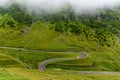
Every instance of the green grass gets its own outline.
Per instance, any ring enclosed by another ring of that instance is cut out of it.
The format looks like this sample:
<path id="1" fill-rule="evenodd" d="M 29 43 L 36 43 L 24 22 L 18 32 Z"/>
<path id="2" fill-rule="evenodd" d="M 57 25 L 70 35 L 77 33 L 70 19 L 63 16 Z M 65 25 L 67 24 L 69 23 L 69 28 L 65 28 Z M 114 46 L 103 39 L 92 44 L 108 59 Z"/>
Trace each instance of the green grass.
<path id="1" fill-rule="evenodd" d="M 43 72 L 36 70 L 31 70 L 19 68 L 7 68 L 6 70 L 9 72 L 11 72 L 19 76 L 27 78 L 31 80 L 119 80 L 120 79 L 120 75 L 116 75 L 110 74 L 109 75 L 103 74 L 77 74 L 71 73 L 74 71 L 67 71 L 69 72 L 64 71 L 60 70 L 62 71 L 51 70 L 45 71 L 47 72 Z"/>
<path id="2" fill-rule="evenodd" d="M 37 80 L 41 79 L 44 80 L 48 79 L 59 80 L 68 80 L 66 79 L 73 80 L 100 80 L 100 78 L 103 80 L 108 80 L 108 79 L 112 80 L 117 79 L 119 80 L 120 76 L 112 75 L 115 77 L 113 77 L 110 75 L 88 75 L 62 74 L 56 73 L 58 74 L 54 74 L 55 72 L 51 70 L 57 69 L 66 70 L 89 71 L 120 71 L 120 57 L 119 59 L 120 53 L 120 46 L 118 45 L 112 46 L 110 47 L 102 46 L 98 43 L 93 40 L 87 40 L 85 36 L 83 34 L 77 35 L 72 34 L 69 32 L 63 33 L 59 33 L 53 30 L 54 25 L 49 23 L 43 23 L 37 22 L 36 24 L 35 22 L 32 28 L 27 35 L 23 33 L 19 30 L 17 30 L 9 28 L 8 29 L 0 28 L 0 46 L 6 46 L 22 48 L 40 50 L 45 51 L 47 52 L 36 52 L 24 50 L 1 49 L 0 50 L 0 54 L 5 54 L 10 56 L 14 58 L 15 59 L 12 59 L 8 57 L 0 56 L 0 66 L 5 67 L 11 67 L 10 72 L 13 72 L 19 76 L 27 78 L 33 80 Z M 87 53 L 87 57 L 83 59 L 78 59 L 66 61 L 56 62 L 47 66 L 47 72 L 40 72 L 36 70 L 27 70 L 23 68 L 23 72 L 19 72 L 22 70 L 20 69 L 14 69 L 14 67 L 22 67 L 19 61 L 25 63 L 35 69 L 38 69 L 38 67 L 40 64 L 42 62 L 49 59 L 58 58 L 75 58 L 80 55 L 75 53 L 78 51 L 82 52 L 86 52 Z M 34 75 L 34 77 L 32 76 L 29 75 Z M 60 51 L 64 51 L 63 52 L 59 52 Z M 57 51 L 59 51 L 58 52 L 54 52 Z M 70 77 L 67 76 L 69 75 Z M 13 70 L 12 68 L 13 66 Z"/>
<path id="3" fill-rule="evenodd" d="M 2 54 L 0 54 L 0 67 L 27 67 L 22 63 L 20 63 L 22 62 L 8 55 Z"/>
<path id="4" fill-rule="evenodd" d="M 61 11 L 55 14 L 51 15 L 49 15 L 50 21 L 46 22 L 45 22 L 43 18 L 43 22 L 42 21 L 34 22 L 34 20 L 31 20 L 35 23 L 23 24 L 22 22 L 26 20 L 31 18 L 30 17 L 29 15 L 21 15 L 21 9 L 19 15 L 19 9 L 15 17 L 18 19 L 17 17 L 20 16 L 21 21 L 16 22 L 16 18 L 14 21 L 12 14 L 13 15 L 9 9 L 0 15 L 1 19 L 0 20 L 0 46 L 6 47 L 5 46 L 16 48 L 29 49 L 27 50 L 21 50 L 5 49 L 1 49 L 0 47 L 0 80 L 54 80 L 120 80 L 120 75 L 116 75 L 112 74 L 108 75 L 102 74 L 104 75 L 94 74 L 76 74 L 73 72 L 80 71 L 111 71 L 115 72 L 116 71 L 120 71 L 120 42 L 120 38 L 119 33 L 120 35 L 120 30 L 119 26 L 120 24 L 119 20 L 109 20 L 105 18 L 119 18 L 119 8 L 118 11 L 114 11 L 114 9 L 110 10 L 105 9 L 100 11 L 101 15 L 95 17 L 100 17 L 104 19 L 100 20 L 102 19 L 89 19 L 90 17 L 92 18 L 93 17 L 88 15 L 79 16 L 78 20 L 71 19 L 73 16 L 75 17 L 74 11 L 69 14 L 69 10 L 65 11 L 65 13 L 63 8 L 63 12 L 66 14 L 61 14 Z M 55 61 L 47 66 L 46 71 L 45 69 L 46 72 L 39 71 L 38 68 L 40 64 L 44 61 L 51 59 L 55 59 L 53 58 L 77 58 L 73 60 L 61 61 Z M 80 54 L 76 54 L 76 52 L 86 52 L 88 56 L 83 59 L 79 59 Z M 67 14 L 66 17 L 70 18 L 70 20 L 62 20 L 65 16 L 64 15 Z M 16 12 L 16 11 L 18 7 L 14 6 L 17 8 L 11 7 L 10 9 L 15 9 L 15 11 L 13 10 L 12 12 Z M 33 51 L 29 51 L 30 49 L 35 50 L 41 50 L 41 52 Z M 37 20 L 32 14 L 31 16 L 36 20 Z M 28 66 L 30 66 L 30 69 L 27 69 Z M 0 9 L 4 12 L 3 8 Z M 48 19 L 47 16 L 43 17 Z M 59 19 L 61 16 L 61 20 L 60 21 Z"/>
<path id="5" fill-rule="evenodd" d="M 0 80 L 28 80 L 30 79 L 20 77 L 15 75 L 14 73 L 8 72 L 4 69 L 2 68 L 0 68 Z"/>
<path id="6" fill-rule="evenodd" d="M 120 71 L 120 64 L 119 60 L 120 60 L 119 58 L 120 54 L 113 49 L 112 50 L 105 48 L 104 48 L 102 52 L 96 52 L 98 51 L 94 52 L 88 53 L 88 57 L 84 59 L 80 59 L 68 61 L 64 61 L 57 63 L 51 64 L 47 67 L 52 69 L 56 68 L 59 68 L 65 70 L 70 70 L 85 71 Z"/>
<path id="7" fill-rule="evenodd" d="M 80 54 L 73 52 L 38 52 L 24 51 L 25 50 L 21 51 L 17 50 L 5 49 L 1 49 L 0 53 L 3 54 L 9 55 L 15 58 L 16 59 L 18 59 L 23 62 L 29 65 L 34 68 L 38 68 L 39 64 L 44 61 L 49 59 L 58 58 L 77 58 L 75 57 L 80 56 Z"/>
<path id="8" fill-rule="evenodd" d="M 109 48 L 105 47 L 107 48 L 102 49 L 101 47 L 101 52 L 97 52 L 97 51 L 95 52 L 87 53 L 87 57 L 83 59 L 78 59 L 66 61 L 57 62 L 49 65 L 48 64 L 47 69 L 51 69 L 58 68 L 65 70 L 74 70 L 87 71 L 85 70 L 92 71 L 120 71 L 120 67 L 119 56 L 120 54 L 117 53 L 116 50 Z M 49 52 L 37 52 L 25 51 L 15 50 L 5 49 L 1 49 L 1 52 L 0 53 L 2 53 L 12 56 L 17 59 L 18 58 L 23 62 L 27 64 L 33 68 L 38 68 L 39 64 L 44 61 L 49 59 L 58 58 L 75 58 L 80 55 L 73 52 L 53 52 L 55 53 Z"/>
<path id="9" fill-rule="evenodd" d="M 81 37 L 80 36 L 76 36 L 72 34 L 66 33 L 67 34 L 62 34 L 57 32 L 52 28 L 50 27 L 54 27 L 54 25 L 49 23 L 42 23 L 38 22 L 34 24 L 32 28 L 29 32 L 28 34 L 24 35 L 23 34 L 20 30 L 15 30 L 10 28 L 8 29 L 0 28 L 1 33 L 0 36 L 1 36 L 0 39 L 0 46 L 6 46 L 19 47 L 23 47 L 31 49 L 46 50 L 57 50 L 55 51 L 60 50 L 85 50 L 87 48 L 88 44 L 85 43 L 87 42 L 81 41 L 80 42 L 77 38 Z M 83 46 L 84 44 L 84 48 Z M 82 46 L 79 46 L 80 45 Z"/>
<path id="10" fill-rule="evenodd" d="M 66 68 L 62 68 L 61 66 L 62 69 L 66 69 L 68 65 L 69 67 L 70 65 L 70 69 L 76 70 L 101 70 L 110 71 L 114 71 L 118 70 L 118 72 L 120 67 L 119 62 L 119 55 L 120 57 L 119 50 L 119 45 L 117 46 L 111 47 L 102 46 L 98 43 L 94 41 L 90 40 L 87 40 L 85 36 L 83 34 L 79 35 L 75 35 L 70 33 L 70 32 L 63 33 L 59 33 L 53 30 L 54 26 L 54 25 L 49 23 L 45 23 L 38 22 L 34 23 L 32 28 L 29 32 L 28 34 L 24 34 L 18 30 L 10 29 L 6 29 L 0 28 L 0 33 L 1 31 L 0 38 L 0 45 L 3 46 L 20 47 L 24 48 L 40 50 L 51 51 L 80 51 L 87 52 L 88 56 L 89 54 L 88 58 L 82 59 L 83 60 L 79 59 L 70 61 L 64 61 L 57 63 L 53 66 L 54 69 L 55 65 L 62 65 L 67 64 Z M 66 58 L 77 57 L 78 55 L 79 54 L 70 53 L 66 54 L 66 52 L 61 53 L 55 52 L 57 53 L 43 52 L 37 52 L 23 51 L 17 50 L 1 49 L 0 52 L 1 53 L 9 55 L 17 59 L 18 58 L 23 62 L 24 62 L 33 67 L 34 68 L 38 68 L 38 66 L 41 62 L 49 59 L 58 58 Z M 116 50 L 116 47 L 117 47 L 118 50 Z M 88 67 L 83 67 L 86 66 Z M 77 69 L 76 67 L 77 65 Z M 82 69 L 81 67 L 82 65 Z M 112 67 L 109 67 L 110 66 Z M 80 66 L 80 69 L 79 68 Z"/>

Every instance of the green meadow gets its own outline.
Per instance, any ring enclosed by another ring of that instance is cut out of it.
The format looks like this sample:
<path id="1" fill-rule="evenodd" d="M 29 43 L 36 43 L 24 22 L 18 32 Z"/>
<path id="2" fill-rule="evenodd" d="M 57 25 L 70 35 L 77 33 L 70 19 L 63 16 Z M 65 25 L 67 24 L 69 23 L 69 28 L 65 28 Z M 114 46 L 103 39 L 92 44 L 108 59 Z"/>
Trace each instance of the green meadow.
<path id="1" fill-rule="evenodd" d="M 13 4 L 7 8 L 5 8 L 0 6 L 0 80 L 120 80 L 120 72 L 119 74 L 120 68 L 120 25 L 120 8 L 115 7 L 111 9 L 101 9 L 99 14 L 93 15 L 76 15 L 74 10 L 69 6 L 68 6 L 53 14 L 43 13 L 42 16 L 38 15 L 35 15 L 35 13 L 30 13 L 26 12 L 26 9 L 17 4 Z M 45 63 L 45 62 L 49 62 L 44 65 L 46 70 L 42 71 L 39 68 L 41 64 Z"/>

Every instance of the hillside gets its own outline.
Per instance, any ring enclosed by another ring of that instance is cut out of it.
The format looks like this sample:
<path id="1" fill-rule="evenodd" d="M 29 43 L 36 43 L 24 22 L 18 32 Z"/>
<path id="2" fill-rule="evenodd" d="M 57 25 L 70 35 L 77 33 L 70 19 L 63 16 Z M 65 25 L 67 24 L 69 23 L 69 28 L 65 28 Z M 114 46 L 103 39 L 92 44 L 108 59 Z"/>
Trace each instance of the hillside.
<path id="1" fill-rule="evenodd" d="M 27 12 L 25 7 L 18 4 L 12 4 L 12 5 L 5 8 L 1 6 L 0 9 L 0 58 L 1 56 L 0 63 L 0 67 L 5 68 L 6 71 L 14 73 L 18 76 L 20 76 L 24 78 L 28 78 L 29 75 L 34 75 L 34 77 L 38 76 L 40 74 L 44 75 L 40 78 L 36 78 L 35 80 L 47 80 L 45 76 L 50 76 L 47 78 L 51 78 L 57 80 L 58 80 L 59 76 L 58 75 L 64 76 L 63 79 L 67 79 L 67 74 L 65 73 L 71 73 L 70 75 L 76 78 L 77 79 L 70 79 L 73 80 L 78 80 L 78 73 L 77 75 L 73 74 L 75 70 L 76 71 L 106 71 L 119 72 L 120 70 L 120 61 L 119 63 L 120 57 L 119 59 L 120 53 L 120 7 L 115 7 L 111 9 L 102 9 L 96 10 L 96 14 L 94 15 L 87 14 L 87 13 L 82 15 L 76 14 L 73 9 L 69 6 L 66 7 L 55 13 L 51 14 L 45 12 L 39 15 L 38 15 L 33 12 L 31 13 Z M 82 74 L 81 79 L 83 78 L 84 80 L 88 79 L 95 80 L 100 80 L 100 77 L 95 77 L 94 73 L 91 75 L 87 74 L 89 75 L 83 75 Z M 45 60 L 49 60 L 44 64 L 45 66 L 45 72 L 38 71 L 39 69 L 40 64 L 42 64 Z M 103 80 L 107 80 L 108 76 L 108 74 L 102 75 L 101 73 L 98 75 L 106 77 Z M 115 76 L 114 79 L 119 79 L 120 76 Z M 27 75 L 22 75 L 21 69 L 22 71 L 23 69 L 23 73 Z M 18 78 L 14 80 L 22 80 Z M 57 74 L 53 73 L 57 71 Z M 113 76 L 110 73 L 109 76 Z M 64 73 L 65 75 L 61 74 Z M 34 80 L 33 77 L 32 80 Z M 48 62 L 51 61 L 53 62 Z"/>

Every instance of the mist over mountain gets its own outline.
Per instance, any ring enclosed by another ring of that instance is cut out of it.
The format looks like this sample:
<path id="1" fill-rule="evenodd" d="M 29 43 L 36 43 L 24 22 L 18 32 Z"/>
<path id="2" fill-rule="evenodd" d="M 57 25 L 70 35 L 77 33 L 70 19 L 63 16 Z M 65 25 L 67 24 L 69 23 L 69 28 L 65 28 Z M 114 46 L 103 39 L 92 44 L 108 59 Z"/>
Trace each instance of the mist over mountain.
<path id="1" fill-rule="evenodd" d="M 46 12 L 53 13 L 58 12 L 56 11 L 62 10 L 60 9 L 67 6 L 65 5 L 70 5 L 74 10 L 77 14 L 81 14 L 85 12 L 89 13 L 94 12 L 98 9 L 109 8 L 113 7 L 117 5 L 119 5 L 120 1 L 118 0 L 54 0 L 56 1 L 48 0 L 0 0 L 0 5 L 3 6 L 7 6 L 12 4 L 13 3 L 21 4 L 22 6 L 26 7 L 29 12 L 33 12 L 33 11 L 37 13 L 38 14 L 39 14 L 44 11 Z"/>

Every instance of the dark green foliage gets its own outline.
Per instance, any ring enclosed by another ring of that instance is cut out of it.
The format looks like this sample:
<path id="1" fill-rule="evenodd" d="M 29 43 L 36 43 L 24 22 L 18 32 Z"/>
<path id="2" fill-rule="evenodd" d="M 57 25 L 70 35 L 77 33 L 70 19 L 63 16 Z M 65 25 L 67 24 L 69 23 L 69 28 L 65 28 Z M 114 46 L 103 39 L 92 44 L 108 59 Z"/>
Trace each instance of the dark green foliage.
<path id="1" fill-rule="evenodd" d="M 81 33 L 80 32 L 80 26 L 75 24 L 69 24 L 70 29 L 71 27 L 71 32 L 77 34 Z"/>
<path id="2" fill-rule="evenodd" d="M 63 22 L 58 22 L 57 24 L 56 22 L 55 30 L 59 32 L 64 32 L 65 30 L 65 26 Z"/>
<path id="3" fill-rule="evenodd" d="M 68 21 L 72 21 L 76 20 L 76 15 L 74 11 L 70 5 L 65 6 L 63 9 L 62 9 L 56 13 L 52 14 L 52 21 L 55 22 L 63 21 L 67 22 Z"/>
<path id="4" fill-rule="evenodd" d="M 14 22 L 10 21 L 8 21 L 7 24 L 11 27 L 15 27 L 14 24 Z"/>
<path id="5" fill-rule="evenodd" d="M 109 29 L 105 28 L 102 28 L 96 31 L 97 36 L 96 36 L 100 43 L 100 44 L 110 46 L 114 44 L 115 44 L 115 36 L 114 35 Z"/>
<path id="6" fill-rule="evenodd" d="M 7 11 L 4 7 L 0 6 L 0 14 L 5 14 Z"/>
<path id="7" fill-rule="evenodd" d="M 14 3 L 8 7 L 5 8 L 1 7 L 0 8 L 1 19 L 0 20 L 0 26 L 6 28 L 10 27 L 11 28 L 20 28 L 20 26 L 26 25 L 26 24 L 30 26 L 34 21 L 48 22 L 52 22 L 50 23 L 55 24 L 55 31 L 63 33 L 63 32 L 65 33 L 69 32 L 77 36 L 82 35 L 83 37 L 84 35 L 86 39 L 90 41 L 95 41 L 102 45 L 105 45 L 110 46 L 114 44 L 115 44 L 115 35 L 119 35 L 120 26 L 119 28 L 120 22 L 119 23 L 120 16 L 120 12 L 119 14 L 120 9 L 119 8 L 111 9 L 107 9 L 99 10 L 99 12 L 100 14 L 92 16 L 88 15 L 89 14 L 80 15 L 76 15 L 75 12 L 70 5 L 65 6 L 60 10 L 57 12 L 52 14 L 52 13 L 50 14 L 44 11 L 39 15 L 35 15 L 34 11 L 32 14 L 31 14 L 27 12 L 25 7 L 24 6 L 19 4 Z"/>
<path id="8" fill-rule="evenodd" d="M 24 24 L 31 24 L 32 22 L 32 16 L 25 11 L 26 9 L 23 7 L 22 9 L 21 6 L 18 4 L 14 4 L 9 7 L 11 8 L 8 8 L 8 12 L 11 16 L 12 15 L 13 18 L 18 22 Z"/>
<path id="9" fill-rule="evenodd" d="M 10 5 L 7 9 L 10 15 L 11 14 L 12 14 L 16 12 L 24 12 L 24 6 L 23 8 L 20 4 L 14 3 L 11 5 Z"/>
<path id="10" fill-rule="evenodd" d="M 0 27 L 9 28 L 9 27 L 14 28 L 19 27 L 17 22 L 8 14 L 5 14 L 1 16 L 0 23 Z"/>
<path id="11" fill-rule="evenodd" d="M 31 13 L 30 15 L 27 11 L 26 13 L 26 8 L 25 10 L 24 5 L 22 8 L 20 4 L 17 4 L 15 3 L 10 6 L 5 8 L 1 7 L 0 8 L 0 14 L 4 15 L 5 14 L 9 14 L 9 16 L 10 16 L 16 21 L 21 24 L 30 24 L 28 25 L 32 24 L 32 18 L 33 20 Z M 13 23 L 10 21 L 8 24 L 12 25 Z"/>
<path id="12" fill-rule="evenodd" d="M 81 35 L 86 37 L 86 39 L 90 40 L 95 41 L 104 46 L 104 45 L 111 46 L 115 45 L 116 39 L 115 40 L 115 35 L 118 34 L 119 30 L 118 32 L 118 29 L 110 27 L 109 28 L 110 24 L 106 22 L 107 23 L 100 21 L 91 20 L 88 24 L 85 24 L 87 25 L 81 23 L 81 21 L 69 21 L 68 23 L 61 21 L 56 23 L 55 30 L 59 32 L 65 32 L 69 31 L 74 34 L 78 36 Z"/>
<path id="13" fill-rule="evenodd" d="M 16 12 L 15 14 L 14 12 L 13 18 L 18 22 L 24 24 L 32 24 L 32 16 L 28 14 L 25 14 L 21 12 Z"/>
<path id="14" fill-rule="evenodd" d="M 55 30 L 59 32 L 66 32 L 67 31 L 69 27 L 68 22 L 58 21 L 60 22 L 55 23 Z"/>

